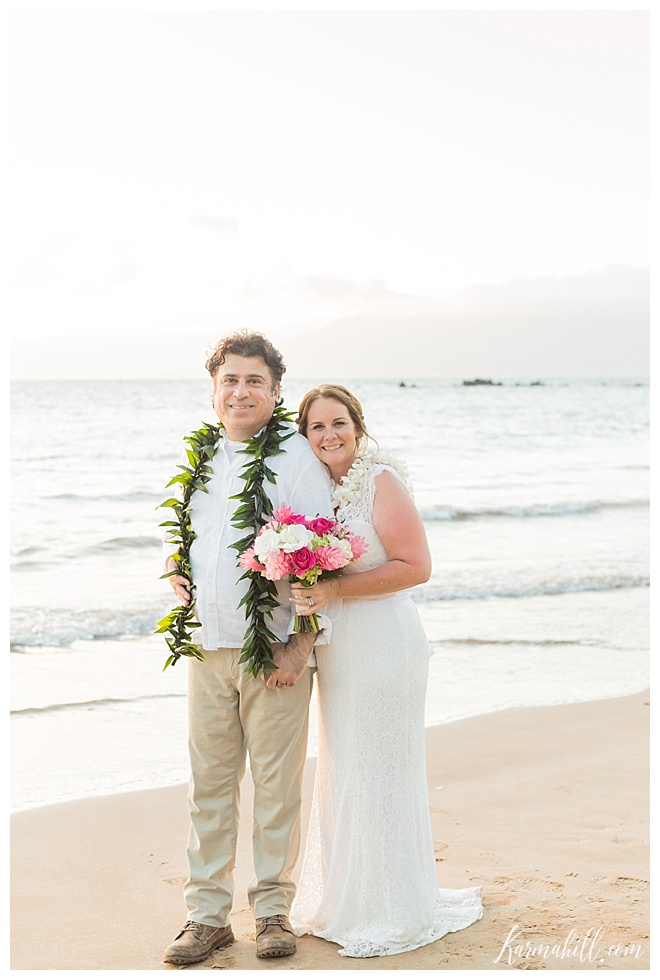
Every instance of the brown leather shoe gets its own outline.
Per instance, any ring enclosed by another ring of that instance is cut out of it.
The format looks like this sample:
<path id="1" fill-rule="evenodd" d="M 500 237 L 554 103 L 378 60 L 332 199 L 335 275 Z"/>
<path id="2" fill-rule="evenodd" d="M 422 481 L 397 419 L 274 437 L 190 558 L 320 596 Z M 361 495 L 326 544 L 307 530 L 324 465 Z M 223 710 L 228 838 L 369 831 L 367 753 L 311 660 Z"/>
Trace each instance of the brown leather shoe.
<path id="1" fill-rule="evenodd" d="M 280 914 L 256 919 L 256 943 L 257 949 L 256 954 L 258 958 L 268 958 L 289 956 L 296 952 L 296 939 L 287 916 Z"/>
<path id="2" fill-rule="evenodd" d="M 218 928 L 192 921 L 188 921 L 173 943 L 166 949 L 163 960 L 167 963 L 182 964 L 189 964 L 198 962 L 206 958 L 217 949 L 230 945 L 234 942 L 234 936 L 230 925 Z"/>

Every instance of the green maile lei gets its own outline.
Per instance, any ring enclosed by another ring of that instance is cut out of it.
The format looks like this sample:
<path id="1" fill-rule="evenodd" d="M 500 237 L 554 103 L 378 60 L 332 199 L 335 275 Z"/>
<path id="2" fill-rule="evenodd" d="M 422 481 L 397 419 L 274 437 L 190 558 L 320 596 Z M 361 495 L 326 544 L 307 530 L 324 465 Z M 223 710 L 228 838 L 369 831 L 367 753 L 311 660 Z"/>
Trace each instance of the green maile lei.
<path id="1" fill-rule="evenodd" d="M 168 529 L 168 542 L 178 547 L 172 556 L 177 568 L 160 576 L 165 579 L 180 573 L 190 582 L 190 604 L 177 606 L 163 619 L 158 622 L 154 632 L 164 634 L 170 652 L 163 669 L 174 664 L 183 656 L 204 660 L 204 656 L 194 642 L 191 631 L 200 627 L 194 612 L 195 585 L 192 579 L 190 560 L 190 548 L 195 536 L 191 523 L 191 500 L 196 491 L 208 492 L 206 485 L 210 480 L 212 472 L 211 462 L 218 447 L 224 426 L 204 423 L 202 427 L 185 437 L 188 465 L 179 464 L 181 472 L 168 481 L 167 487 L 180 484 L 182 488 L 181 497 L 170 497 L 158 506 L 174 510 L 175 519 L 164 521 L 160 526 Z M 239 504 L 230 522 L 233 527 L 247 531 L 246 535 L 230 546 L 239 556 L 254 543 L 254 539 L 274 510 L 264 487 L 264 481 L 275 482 L 275 474 L 267 465 L 267 459 L 283 452 L 282 444 L 295 433 L 288 430 L 294 419 L 283 406 L 277 406 L 266 426 L 237 452 L 249 457 L 238 477 L 246 484 L 241 492 L 232 496 Z M 256 677 L 263 670 L 265 678 L 276 667 L 271 658 L 271 644 L 280 642 L 267 625 L 266 620 L 278 604 L 276 585 L 256 572 L 247 570 L 237 580 L 248 580 L 247 591 L 240 604 L 245 607 L 247 626 L 239 663 L 246 663 L 246 672 Z"/>

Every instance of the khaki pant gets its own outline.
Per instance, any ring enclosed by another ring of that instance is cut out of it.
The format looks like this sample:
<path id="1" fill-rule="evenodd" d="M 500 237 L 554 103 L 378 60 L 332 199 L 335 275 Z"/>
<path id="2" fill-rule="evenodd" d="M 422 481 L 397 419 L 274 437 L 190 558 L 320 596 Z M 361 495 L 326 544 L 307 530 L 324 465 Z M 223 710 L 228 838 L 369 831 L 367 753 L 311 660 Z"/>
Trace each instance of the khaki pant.
<path id="1" fill-rule="evenodd" d="M 256 918 L 277 914 L 288 914 L 295 890 L 291 875 L 300 847 L 300 806 L 313 671 L 309 668 L 295 686 L 268 690 L 263 681 L 246 674 L 238 649 L 204 650 L 205 661 L 190 660 L 188 673 L 189 747 L 191 770 L 189 801 L 191 825 L 188 849 L 189 879 L 185 887 L 186 903 L 191 920 L 218 927 L 227 925 L 233 898 L 233 881 L 239 820 L 240 784 L 245 773 L 247 752 L 254 784 L 253 847 L 255 876 L 247 894 Z"/>

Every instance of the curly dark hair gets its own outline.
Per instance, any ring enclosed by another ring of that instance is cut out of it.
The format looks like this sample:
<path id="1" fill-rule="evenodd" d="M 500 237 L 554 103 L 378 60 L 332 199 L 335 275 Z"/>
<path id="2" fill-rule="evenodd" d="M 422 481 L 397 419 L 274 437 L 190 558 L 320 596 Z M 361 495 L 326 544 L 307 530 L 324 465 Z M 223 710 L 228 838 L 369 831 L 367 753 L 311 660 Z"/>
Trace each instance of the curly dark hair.
<path id="1" fill-rule="evenodd" d="M 220 367 L 225 361 L 227 355 L 232 354 L 242 357 L 261 357 L 269 369 L 274 386 L 280 382 L 286 370 L 284 360 L 281 354 L 263 334 L 246 330 L 239 330 L 225 337 L 214 347 L 205 364 L 206 368 L 213 378 Z"/>

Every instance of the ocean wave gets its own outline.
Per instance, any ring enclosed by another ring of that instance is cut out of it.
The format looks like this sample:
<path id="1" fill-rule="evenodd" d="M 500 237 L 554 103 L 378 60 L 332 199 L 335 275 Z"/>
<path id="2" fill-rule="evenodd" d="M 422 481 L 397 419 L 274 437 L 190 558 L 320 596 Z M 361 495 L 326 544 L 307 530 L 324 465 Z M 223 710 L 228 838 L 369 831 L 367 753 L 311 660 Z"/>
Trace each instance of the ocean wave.
<path id="1" fill-rule="evenodd" d="M 566 640 L 544 639 L 536 639 L 532 640 L 518 639 L 503 640 L 459 637 L 454 639 L 450 638 L 430 641 L 432 646 L 437 647 L 448 646 L 455 647 L 459 646 L 480 647 L 514 647 L 547 648 L 580 646 L 585 647 L 602 647 L 602 641 L 580 638 Z"/>
<path id="2" fill-rule="evenodd" d="M 87 710 L 139 702 L 185 697 L 185 694 L 168 692 L 160 694 L 145 695 L 129 698 L 109 698 L 95 699 L 77 702 L 68 702 L 45 705 L 40 707 L 29 707 L 11 710 L 9 715 L 22 717 L 37 716 L 63 711 L 77 710 Z"/>
<path id="3" fill-rule="evenodd" d="M 39 560 L 41 561 L 43 554 L 42 549 L 34 546 L 29 546 L 20 549 L 16 552 L 14 557 L 20 559 L 22 563 L 26 559 L 32 559 L 33 556 L 39 556 Z"/>
<path id="4" fill-rule="evenodd" d="M 87 494 L 68 492 L 52 494 L 42 494 L 43 499 L 58 501 L 90 501 L 95 503 L 102 502 L 126 502 L 130 503 L 137 502 L 157 502 L 164 496 L 162 491 L 156 491 L 138 490 L 111 494 L 103 494 L 93 493 Z"/>
<path id="5" fill-rule="evenodd" d="M 19 572 L 32 571 L 42 567 L 61 565 L 63 559 L 78 561 L 101 555 L 105 555 L 109 552 L 134 551 L 157 551 L 162 549 L 162 540 L 155 535 L 137 535 L 135 536 L 119 536 L 81 547 L 75 551 L 58 548 L 56 552 L 33 547 L 26 547 L 16 552 L 12 559 L 11 569 Z"/>
<path id="6" fill-rule="evenodd" d="M 12 622 L 10 646 L 12 650 L 20 652 L 21 648 L 50 647 L 65 647 L 82 640 L 141 638 L 152 634 L 156 626 L 156 622 L 165 615 L 162 605 L 139 611 L 134 610 L 96 609 L 79 610 L 56 608 L 19 608 L 12 612 Z"/>
<path id="7" fill-rule="evenodd" d="M 498 518 L 527 518 L 571 516 L 608 510 L 643 508 L 649 506 L 648 499 L 625 501 L 583 501 L 561 502 L 550 504 L 510 505 L 471 508 L 455 507 L 448 504 L 439 504 L 420 507 L 422 520 L 429 523 L 437 521 L 462 521 Z"/>
<path id="8" fill-rule="evenodd" d="M 83 550 L 82 554 L 94 554 L 109 551 L 125 549 L 162 548 L 162 540 L 156 536 L 139 535 L 137 536 L 120 536 L 108 539 L 97 544 L 89 546 Z"/>
<path id="9" fill-rule="evenodd" d="M 478 600 L 496 598 L 527 598 L 537 596 L 569 594 L 583 592 L 599 592 L 648 587 L 650 583 L 648 576 L 623 576 L 609 575 L 601 578 L 594 576 L 582 578 L 519 583 L 513 582 L 500 584 L 486 582 L 481 585 L 475 585 L 470 582 L 433 584 L 417 587 L 414 593 L 414 599 L 418 603 L 459 600 Z"/>
<path id="10" fill-rule="evenodd" d="M 78 610 L 57 608 L 20 608 L 13 611 L 10 647 L 13 652 L 20 652 L 42 647 L 67 647 L 78 641 L 142 638 L 152 635 L 157 623 L 167 612 L 161 604 L 141 610 L 91 609 Z M 649 587 L 649 577 L 641 575 L 607 575 L 535 580 L 485 581 L 475 574 L 461 582 L 451 581 L 433 581 L 414 590 L 413 597 L 418 605 L 437 602 L 482 600 L 487 599 L 516 599 L 587 592 L 603 592 Z"/>

